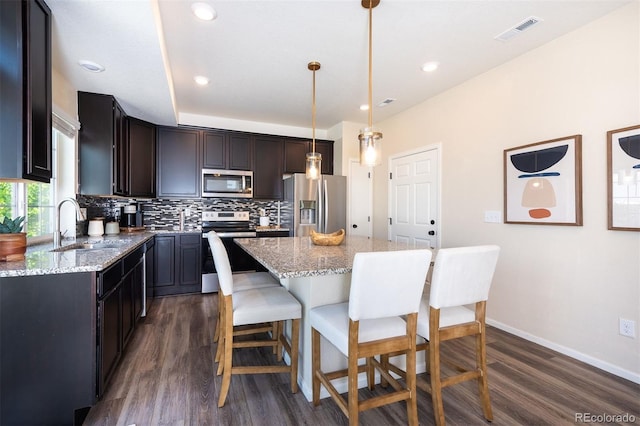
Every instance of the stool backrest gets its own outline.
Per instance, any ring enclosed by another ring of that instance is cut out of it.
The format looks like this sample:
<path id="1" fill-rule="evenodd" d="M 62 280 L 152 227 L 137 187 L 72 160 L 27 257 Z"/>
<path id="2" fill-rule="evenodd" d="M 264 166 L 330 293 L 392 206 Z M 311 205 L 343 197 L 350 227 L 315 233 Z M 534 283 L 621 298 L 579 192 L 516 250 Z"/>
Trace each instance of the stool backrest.
<path id="1" fill-rule="evenodd" d="M 432 256 L 432 252 L 427 249 L 357 253 L 354 258 L 349 299 L 349 317 L 355 321 L 365 319 L 382 318 L 409 314 L 418 311 L 420 302 Z"/>
<path id="2" fill-rule="evenodd" d="M 227 252 L 221 239 L 214 231 L 210 231 L 207 237 L 211 249 L 219 283 L 220 289 L 224 295 L 231 295 L 233 291 L 233 277 Z"/>
<path id="3" fill-rule="evenodd" d="M 431 283 L 429 302 L 430 306 L 438 309 L 448 307 L 465 305 L 487 300 L 500 249 L 497 245 L 486 245 L 482 246 L 460 247 L 455 248 L 439 249 L 436 258 Z"/>

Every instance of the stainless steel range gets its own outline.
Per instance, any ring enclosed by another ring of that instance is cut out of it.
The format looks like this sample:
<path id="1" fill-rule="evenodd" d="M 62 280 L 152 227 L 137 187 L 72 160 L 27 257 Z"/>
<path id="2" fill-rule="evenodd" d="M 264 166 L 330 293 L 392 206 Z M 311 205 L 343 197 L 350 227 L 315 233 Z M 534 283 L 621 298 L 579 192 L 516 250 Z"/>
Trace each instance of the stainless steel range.
<path id="1" fill-rule="evenodd" d="M 255 260 L 243 250 L 233 242 L 233 238 L 256 238 L 256 232 L 249 218 L 249 212 L 245 211 L 204 211 L 201 216 L 202 222 L 202 235 L 204 240 L 202 246 L 202 293 L 218 292 L 219 286 L 218 279 L 209 244 L 206 240 L 208 231 L 215 231 L 222 240 L 227 252 L 231 266 L 232 272 L 249 271 L 255 271 L 257 266 Z"/>

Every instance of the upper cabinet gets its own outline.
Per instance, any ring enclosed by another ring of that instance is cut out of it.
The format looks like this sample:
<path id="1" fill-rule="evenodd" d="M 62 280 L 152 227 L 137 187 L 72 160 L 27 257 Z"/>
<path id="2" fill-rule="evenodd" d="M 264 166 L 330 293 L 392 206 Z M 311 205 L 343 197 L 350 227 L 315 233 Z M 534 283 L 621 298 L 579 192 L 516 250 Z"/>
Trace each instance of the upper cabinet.
<path id="1" fill-rule="evenodd" d="M 86 195 L 113 195 L 147 197 L 155 197 L 155 125 L 126 116 L 125 112 L 113 96 L 78 91 L 78 108 L 81 127 L 79 134 L 79 193 Z"/>
<path id="2" fill-rule="evenodd" d="M 284 146 L 284 173 L 305 173 L 306 161 L 306 154 L 312 151 L 312 142 L 308 140 L 290 139 L 285 139 Z M 322 155 L 321 174 L 333 174 L 333 141 L 316 140 L 316 151 Z"/>
<path id="3" fill-rule="evenodd" d="M 168 127 L 159 127 L 157 142 L 157 197 L 200 198 L 201 169 L 201 131 L 195 129 Z"/>
<path id="4" fill-rule="evenodd" d="M 283 162 L 283 139 L 278 137 L 264 136 L 255 136 L 254 143 L 254 184 L 253 188 L 254 198 L 261 199 L 282 199 L 283 195 L 283 183 L 282 176 L 284 171 Z"/>
<path id="5" fill-rule="evenodd" d="M 52 99 L 51 88 L 51 11 L 43 0 L 1 0 L 0 5 L 0 52 L 2 52 L 2 72 L 0 72 L 0 149 L 2 153 L 0 157 L 0 178 L 19 178 L 49 182 L 52 175 L 51 124 Z"/>
<path id="6" fill-rule="evenodd" d="M 203 168 L 214 169 L 243 170 L 252 170 L 253 162 L 253 141 L 249 134 L 226 131 L 213 131 L 205 130 L 202 135 L 203 141 Z"/>
<path id="7" fill-rule="evenodd" d="M 128 195 L 134 197 L 145 196 L 155 197 L 156 178 L 155 161 L 155 156 L 156 126 L 148 122 L 131 117 L 127 117 L 126 121 L 128 138 L 129 157 L 128 178 Z"/>

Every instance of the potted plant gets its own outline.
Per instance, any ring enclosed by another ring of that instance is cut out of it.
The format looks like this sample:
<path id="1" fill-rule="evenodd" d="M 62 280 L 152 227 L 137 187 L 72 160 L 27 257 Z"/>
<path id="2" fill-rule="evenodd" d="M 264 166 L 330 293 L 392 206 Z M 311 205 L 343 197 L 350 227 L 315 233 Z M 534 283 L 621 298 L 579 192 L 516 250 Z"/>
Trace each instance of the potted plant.
<path id="1" fill-rule="evenodd" d="M 0 224 L 0 261 L 17 261 L 24 260 L 27 245 L 26 242 L 26 233 L 22 232 L 23 224 L 25 218 L 22 216 L 12 219 L 5 216 L 3 221 Z"/>

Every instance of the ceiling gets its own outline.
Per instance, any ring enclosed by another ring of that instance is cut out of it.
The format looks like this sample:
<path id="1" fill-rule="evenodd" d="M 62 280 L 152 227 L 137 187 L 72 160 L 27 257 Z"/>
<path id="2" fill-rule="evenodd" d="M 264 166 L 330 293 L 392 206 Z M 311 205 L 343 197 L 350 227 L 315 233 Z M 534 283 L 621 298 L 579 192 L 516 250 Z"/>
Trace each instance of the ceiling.
<path id="1" fill-rule="evenodd" d="M 322 67 L 316 74 L 317 129 L 326 129 L 343 121 L 366 123 L 369 114 L 358 107 L 368 101 L 368 12 L 358 0 L 199 0 L 208 3 L 217 11 L 217 20 L 202 21 L 194 17 L 189 0 L 46 0 L 53 12 L 53 66 L 78 90 L 114 95 L 128 114 L 161 125 L 194 124 L 194 118 L 204 117 L 242 131 L 246 122 L 266 123 L 307 129 L 311 127 L 312 72 L 307 69 L 308 61 L 319 61 Z M 373 119 L 375 124 L 596 19 L 634 0 L 472 0 L 383 0 L 373 11 Z M 519 24 L 532 15 L 543 21 L 505 42 L 493 38 L 499 34 Z M 100 73 L 90 73 L 78 65 L 78 60 L 90 60 L 102 65 L 107 69 Z M 436 72 L 426 73 L 420 67 L 431 60 L 440 64 Z M 197 86 L 192 78 L 201 74 L 211 79 L 207 86 Z M 377 105 L 388 97 L 396 100 L 383 108 Z"/>

